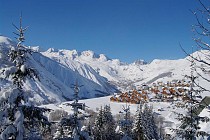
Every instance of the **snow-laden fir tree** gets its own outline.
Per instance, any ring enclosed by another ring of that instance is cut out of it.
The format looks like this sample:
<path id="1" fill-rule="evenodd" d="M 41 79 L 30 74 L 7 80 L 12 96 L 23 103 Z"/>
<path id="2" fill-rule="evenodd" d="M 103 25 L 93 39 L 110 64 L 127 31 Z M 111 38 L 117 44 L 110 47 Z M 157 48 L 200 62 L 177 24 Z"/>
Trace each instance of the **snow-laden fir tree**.
<path id="1" fill-rule="evenodd" d="M 152 110 L 153 109 L 152 106 L 148 106 L 147 104 L 144 105 L 143 118 L 143 129 L 145 134 L 145 138 L 148 140 L 155 139 L 155 140 L 159 140 L 159 137 L 157 127 L 155 123 L 154 116 L 154 114 Z"/>
<path id="2" fill-rule="evenodd" d="M 104 127 L 103 129 L 104 121 L 104 116 L 102 115 L 104 115 L 103 111 L 105 111 L 101 108 L 103 107 L 101 106 L 97 115 L 95 122 L 93 131 L 94 139 L 95 140 L 103 140 L 104 138 Z"/>
<path id="3" fill-rule="evenodd" d="M 28 94 L 24 89 L 24 81 L 28 78 L 33 78 L 31 79 L 37 78 L 36 72 L 27 64 L 27 60 L 30 59 L 31 50 L 21 44 L 25 40 L 24 36 L 24 32 L 27 28 L 22 28 L 22 15 L 20 18 L 20 29 L 15 26 L 18 32 L 14 34 L 18 35 L 17 39 L 18 41 L 16 48 L 14 45 L 11 49 L 8 55 L 9 63 L 12 67 L 5 67 L 1 74 L 2 78 L 3 76 L 8 83 L 12 82 L 13 85 L 1 87 L 0 96 L 0 139 L 4 140 L 11 139 L 21 140 L 26 139 L 41 139 L 43 135 L 47 133 L 46 131 L 50 128 L 50 124 L 47 119 L 43 114 L 48 109 L 45 109 L 33 106 L 32 103 L 28 102 Z"/>
<path id="4" fill-rule="evenodd" d="M 115 122 L 112 115 L 110 106 L 106 105 L 105 104 L 103 114 L 104 120 L 103 118 L 104 122 L 103 126 L 104 130 L 104 138 L 108 140 L 115 140 Z"/>
<path id="5" fill-rule="evenodd" d="M 10 59 L 11 62 L 14 63 L 14 66 L 9 69 L 6 69 L 5 71 L 5 75 L 7 76 L 11 76 L 13 80 L 13 83 L 19 87 L 20 89 L 23 85 L 23 81 L 24 82 L 26 76 L 32 78 L 38 78 L 36 71 L 28 66 L 29 65 L 26 60 L 31 58 L 31 54 L 32 52 L 30 49 L 23 45 L 22 44 L 25 40 L 24 34 L 27 28 L 28 27 L 24 28 L 22 26 L 22 14 L 20 17 L 20 26 L 19 28 L 13 24 L 14 27 L 16 28 L 17 32 L 18 33 L 14 32 L 13 33 L 18 36 L 16 38 L 18 42 L 16 47 L 12 47 L 8 55 Z"/>
<path id="6" fill-rule="evenodd" d="M 122 140 L 131 140 L 132 138 L 131 139 L 132 135 L 131 137 L 132 133 L 132 124 L 133 122 L 130 118 L 130 108 L 131 107 L 127 106 L 127 102 L 125 107 L 124 105 L 123 108 L 123 112 L 119 112 L 123 115 L 123 119 L 121 120 L 120 120 L 119 124 L 122 135 Z"/>
<path id="7" fill-rule="evenodd" d="M 197 78 L 194 73 L 195 73 L 195 61 L 194 59 L 190 59 L 191 63 L 190 67 L 191 69 L 191 74 L 190 76 L 186 76 L 189 80 L 190 78 L 190 87 L 187 93 L 186 92 L 186 97 L 188 97 L 188 101 L 187 99 L 184 103 L 186 110 L 186 113 L 179 113 L 175 112 L 176 115 L 178 120 L 181 121 L 182 125 L 178 128 L 172 128 L 171 130 L 175 132 L 178 137 L 188 140 L 193 140 L 198 138 L 199 137 L 209 136 L 209 134 L 208 134 L 204 131 L 198 130 L 200 129 L 199 124 L 200 121 L 206 122 L 210 120 L 209 119 L 208 117 L 200 117 L 196 110 L 199 106 L 199 101 L 201 101 L 197 98 L 200 97 L 200 92 L 202 92 L 202 89 L 201 89 L 195 85 L 195 81 Z"/>
<path id="8" fill-rule="evenodd" d="M 90 137 L 91 140 L 93 137 L 93 127 L 90 122 L 89 120 L 87 125 L 88 126 L 86 126 L 84 131 L 86 131 Z"/>
<path id="9" fill-rule="evenodd" d="M 86 104 L 80 103 L 78 102 L 79 98 L 78 93 L 79 95 L 79 87 L 77 80 L 76 83 L 74 86 L 74 99 L 73 103 L 67 104 L 65 105 L 69 106 L 68 105 L 72 107 L 73 109 L 73 114 L 71 114 L 67 117 L 69 118 L 62 118 L 59 124 L 59 128 L 55 135 L 55 139 L 64 139 L 81 140 L 89 140 L 90 138 L 88 134 L 88 132 L 84 131 L 81 130 L 82 126 L 82 121 L 85 120 L 86 116 L 87 117 L 89 116 L 81 113 L 80 110 L 84 111 L 86 106 L 84 105 Z"/>
<path id="10" fill-rule="evenodd" d="M 138 107 L 135 119 L 133 130 L 133 136 L 134 138 L 132 139 L 137 140 L 146 140 L 147 137 L 146 136 L 145 131 L 143 125 L 143 105 L 141 102 Z"/>
<path id="11" fill-rule="evenodd" d="M 102 106 L 99 110 L 99 114 L 98 112 L 95 122 L 93 131 L 94 139 L 95 140 L 107 140 L 105 139 L 114 140 L 115 138 L 115 122 L 112 115 L 110 106 L 106 105 L 105 105 L 103 109 Z"/>

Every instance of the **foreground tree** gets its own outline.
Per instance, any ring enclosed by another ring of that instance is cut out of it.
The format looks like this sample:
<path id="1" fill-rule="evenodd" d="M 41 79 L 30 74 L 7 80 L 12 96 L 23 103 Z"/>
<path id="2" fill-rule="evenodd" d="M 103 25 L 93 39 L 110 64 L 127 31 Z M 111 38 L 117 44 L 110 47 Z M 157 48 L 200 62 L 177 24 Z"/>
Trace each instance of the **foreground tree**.
<path id="1" fill-rule="evenodd" d="M 120 129 L 122 134 L 120 135 L 122 135 L 122 139 L 120 140 L 132 140 L 132 124 L 133 122 L 130 118 L 130 108 L 131 107 L 127 106 L 127 102 L 126 105 L 126 107 L 123 106 L 123 112 L 119 112 L 122 113 L 123 117 L 122 121 L 121 119 L 119 125 L 120 125 Z"/>
<path id="2" fill-rule="evenodd" d="M 200 9 L 196 11 L 192 11 L 196 19 L 197 23 L 194 25 L 193 26 L 193 30 L 195 34 L 194 38 L 193 38 L 195 42 L 198 49 L 205 50 L 209 50 L 200 52 L 204 55 L 205 55 L 205 58 L 200 57 L 196 57 L 192 55 L 190 55 L 194 60 L 200 64 L 202 65 L 196 67 L 202 71 L 202 73 L 199 73 L 196 68 L 195 70 L 199 76 L 208 82 L 210 82 L 209 76 L 208 76 L 210 72 L 210 64 L 208 60 L 210 59 L 210 53 L 209 55 L 210 48 L 210 44 L 209 46 L 210 40 L 209 42 L 210 30 L 210 11 L 209 7 L 210 5 L 205 6 L 205 4 L 200 0 L 198 0 L 198 1 L 201 6 L 201 8 Z M 204 89 L 203 87 L 200 88 Z"/>
<path id="3" fill-rule="evenodd" d="M 199 97 L 202 90 L 198 87 L 195 86 L 195 81 L 196 77 L 194 76 L 195 68 L 195 64 L 194 59 L 191 59 L 191 75 L 185 77 L 189 78 L 191 82 L 190 87 L 186 95 L 189 98 L 183 104 L 187 110 L 186 114 L 174 112 L 177 114 L 177 119 L 182 122 L 182 125 L 178 128 L 172 129 L 177 135 L 179 137 L 183 138 L 187 140 L 191 140 L 195 139 L 200 136 L 204 137 L 210 135 L 205 132 L 206 131 L 201 131 L 199 125 L 199 121 L 209 121 L 209 118 L 207 117 L 200 117 L 196 110 L 199 106 L 199 101 L 197 97 Z"/>
<path id="4" fill-rule="evenodd" d="M 72 107 L 73 109 L 73 114 L 71 114 L 66 118 L 62 118 L 60 122 L 59 123 L 59 128 L 55 135 L 55 138 L 58 139 L 64 139 L 83 140 L 89 140 L 90 138 L 88 132 L 84 131 L 81 130 L 82 126 L 82 121 L 85 120 L 86 117 L 88 117 L 87 115 L 83 114 L 78 110 L 80 110 L 84 111 L 86 106 L 84 105 L 86 104 L 80 103 L 78 102 L 79 98 L 78 96 L 79 92 L 79 86 L 77 82 L 76 83 L 74 86 L 74 99 L 73 103 L 67 104 L 65 105 L 68 105 Z"/>
<path id="5" fill-rule="evenodd" d="M 182 121 L 182 125 L 178 128 L 171 130 L 175 131 L 178 136 L 190 140 L 198 138 L 199 136 L 203 137 L 205 136 L 209 136 L 209 134 L 207 134 L 205 130 L 201 131 L 199 126 L 199 122 L 202 121 L 206 122 L 209 121 L 209 117 L 200 117 L 199 115 L 198 108 L 201 106 L 199 97 L 201 97 L 200 93 L 205 92 L 210 92 L 209 87 L 204 87 L 204 85 L 200 85 L 198 79 L 203 79 L 203 81 L 210 82 L 210 76 L 209 78 L 210 70 L 210 65 L 209 61 L 210 57 L 210 49 L 209 40 L 210 32 L 209 28 L 210 22 L 210 11 L 208 6 L 205 6 L 204 1 L 198 0 L 199 4 L 200 4 L 201 8 L 196 11 L 192 11 L 193 15 L 195 16 L 197 24 L 193 25 L 194 36 L 193 38 L 196 44 L 198 50 L 201 50 L 197 53 L 191 54 L 187 53 L 183 48 L 183 51 L 189 56 L 189 60 L 191 63 L 190 67 L 191 69 L 191 74 L 186 76 L 190 81 L 191 83 L 190 88 L 185 96 L 189 99 L 184 103 L 184 105 L 187 110 L 186 114 L 176 113 L 178 115 L 177 119 L 181 121 Z"/>
<path id="6" fill-rule="evenodd" d="M 104 122 L 103 111 L 102 106 L 99 110 L 99 111 L 96 118 L 93 131 L 94 139 L 95 140 L 103 140 L 104 138 L 104 127 L 103 129 Z"/>
<path id="7" fill-rule="evenodd" d="M 33 103 L 28 102 L 28 93 L 24 89 L 24 83 L 27 78 L 31 78 L 34 79 L 38 78 L 38 77 L 34 69 L 30 68 L 28 64 L 27 65 L 27 60 L 30 59 L 31 50 L 22 45 L 22 43 L 25 39 L 24 36 L 24 32 L 26 29 L 22 28 L 22 17 L 20 17 L 20 28 L 18 28 L 14 25 L 19 33 L 14 33 L 19 36 L 17 38 L 18 42 L 16 47 L 12 47 L 8 55 L 10 62 L 11 67 L 6 67 L 2 73 L 9 83 L 11 80 L 13 84 L 12 86 L 4 86 L 0 92 L 0 121 L 1 119 L 0 126 L 0 139 L 14 139 L 18 140 L 27 139 L 40 139 L 46 134 L 50 127 L 50 123 L 49 123 L 47 118 L 42 114 L 47 111 L 47 109 L 36 107 L 31 104 Z"/>
<path id="8" fill-rule="evenodd" d="M 110 106 L 106 105 L 104 107 L 104 113 L 103 111 L 104 115 L 103 113 L 104 120 L 104 124 L 103 128 L 104 126 L 104 131 L 105 139 L 114 140 L 115 140 L 115 123 L 114 119 L 112 115 Z"/>
<path id="9" fill-rule="evenodd" d="M 148 106 L 147 104 L 144 105 L 143 116 L 143 128 L 145 135 L 146 139 L 148 140 L 153 139 L 158 140 L 160 139 L 158 133 L 157 127 L 155 123 L 154 116 L 152 109 L 153 109 L 152 106 Z"/>
<path id="10" fill-rule="evenodd" d="M 99 110 L 99 112 L 96 118 L 93 131 L 94 139 L 95 140 L 102 140 L 106 139 L 113 140 L 115 139 L 115 122 L 112 115 L 110 106 L 106 105 L 105 105 L 103 109 L 102 106 Z"/>
<path id="11" fill-rule="evenodd" d="M 146 140 L 146 136 L 143 124 L 143 104 L 140 104 L 138 107 L 136 117 L 134 124 L 133 132 L 134 138 L 134 140 Z"/>

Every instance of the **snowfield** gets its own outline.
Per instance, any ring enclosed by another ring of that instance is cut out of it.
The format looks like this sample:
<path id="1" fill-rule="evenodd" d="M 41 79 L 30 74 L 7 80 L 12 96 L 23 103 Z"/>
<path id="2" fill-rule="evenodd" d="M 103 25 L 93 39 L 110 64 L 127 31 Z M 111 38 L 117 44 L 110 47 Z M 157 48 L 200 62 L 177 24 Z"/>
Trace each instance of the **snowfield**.
<path id="1" fill-rule="evenodd" d="M 161 117 L 165 118 L 164 119 L 162 124 L 159 124 L 163 126 L 164 128 L 166 133 L 169 134 L 173 135 L 173 132 L 170 131 L 171 126 L 172 127 L 174 128 L 181 125 L 181 122 L 176 119 L 176 116 L 174 112 L 185 113 L 185 110 L 181 108 L 177 108 L 175 107 L 175 103 L 163 102 L 149 102 L 149 105 L 153 107 L 154 115 L 155 113 L 156 118 Z M 127 106 L 126 105 L 130 107 L 131 114 L 135 116 L 138 105 L 136 104 L 123 103 L 111 102 L 110 99 L 111 96 L 105 96 L 107 97 L 102 97 L 89 99 L 79 100 L 80 103 L 85 103 L 85 104 L 87 107 L 87 109 L 90 109 L 96 112 L 98 112 L 101 106 L 104 107 L 105 105 L 109 105 L 111 107 L 111 111 L 113 115 L 115 115 L 119 114 L 120 111 L 122 111 L 123 106 Z M 72 103 L 73 102 L 64 102 L 60 104 L 50 104 L 41 106 L 41 107 L 48 108 L 54 110 L 58 109 L 59 110 L 63 110 L 71 114 L 73 111 L 71 107 L 65 104 Z M 210 122 L 203 122 L 199 125 L 201 128 L 201 130 L 209 130 L 206 132 L 210 133 Z M 205 116 L 210 116 L 210 109 L 206 108 L 200 113 L 200 116 L 204 117 Z M 207 138 L 200 138 L 200 140 L 204 140 Z"/>

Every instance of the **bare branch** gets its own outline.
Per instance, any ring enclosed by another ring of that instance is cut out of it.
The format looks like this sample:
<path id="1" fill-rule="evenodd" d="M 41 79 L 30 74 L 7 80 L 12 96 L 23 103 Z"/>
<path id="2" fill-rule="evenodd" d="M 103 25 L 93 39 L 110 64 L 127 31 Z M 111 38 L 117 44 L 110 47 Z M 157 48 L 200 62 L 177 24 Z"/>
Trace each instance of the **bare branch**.
<path id="1" fill-rule="evenodd" d="M 27 26 L 27 27 L 22 30 L 25 31 L 27 30 L 29 26 Z"/>
<path id="2" fill-rule="evenodd" d="M 199 76 L 203 79 L 207 81 L 208 82 L 210 82 L 210 80 L 201 75 L 196 69 L 196 72 L 198 75 Z"/>
<path id="3" fill-rule="evenodd" d="M 210 90 L 204 88 L 195 82 L 194 84 L 198 87 L 202 89 L 203 91 L 207 91 L 210 92 Z"/>
<path id="4" fill-rule="evenodd" d="M 207 9 L 205 5 L 200 1 L 202 0 L 198 0 L 199 2 L 206 11 L 210 14 L 210 10 Z"/>
<path id="5" fill-rule="evenodd" d="M 206 62 L 207 61 L 197 59 L 197 58 L 186 52 L 185 50 L 181 45 L 180 43 L 180 47 L 185 54 L 198 62 L 203 63 L 210 66 L 210 63 Z"/>
<path id="6" fill-rule="evenodd" d="M 19 28 L 14 24 L 12 22 L 12 24 L 16 29 L 19 33 L 20 32 Z"/>
<path id="7" fill-rule="evenodd" d="M 19 34 L 15 32 L 12 32 L 16 35 L 19 36 Z"/>
<path id="8" fill-rule="evenodd" d="M 195 39 L 196 42 L 201 44 L 205 46 L 210 49 L 210 45 L 206 43 L 201 40 L 197 39 Z"/>

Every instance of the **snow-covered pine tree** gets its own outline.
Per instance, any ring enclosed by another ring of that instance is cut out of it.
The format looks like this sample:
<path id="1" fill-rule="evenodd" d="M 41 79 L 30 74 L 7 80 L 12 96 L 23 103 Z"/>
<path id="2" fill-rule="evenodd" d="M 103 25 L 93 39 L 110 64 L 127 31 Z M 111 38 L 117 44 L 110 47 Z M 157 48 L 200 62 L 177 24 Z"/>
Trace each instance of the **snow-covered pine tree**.
<path id="1" fill-rule="evenodd" d="M 94 139 L 99 140 L 104 140 L 108 139 L 111 140 L 115 139 L 115 123 L 112 115 L 110 106 L 106 105 L 105 105 L 103 109 L 102 106 L 99 110 L 99 114 L 98 112 L 95 122 L 93 131 Z"/>
<path id="2" fill-rule="evenodd" d="M 153 139 L 158 140 L 159 140 L 158 130 L 156 124 L 155 125 L 154 115 L 152 109 L 152 107 L 150 106 L 147 105 L 149 104 L 144 104 L 144 108 L 142 114 L 142 120 L 144 135 L 146 137 L 143 137 L 147 140 Z"/>
<path id="3" fill-rule="evenodd" d="M 26 100 L 26 98 L 21 90 L 15 87 L 9 87 L 11 88 L 6 88 L 1 90 L 0 103 L 1 107 L 0 112 L 0 121 L 1 119 L 0 126 L 0 139 L 4 140 L 9 139 L 15 139 L 20 140 L 24 138 L 24 125 L 23 123 L 24 117 L 22 109 L 22 104 L 21 102 Z"/>
<path id="4" fill-rule="evenodd" d="M 153 110 L 152 106 L 147 106 L 149 105 L 145 104 L 144 113 L 143 113 L 145 117 L 146 121 L 146 130 L 145 128 L 147 137 L 148 140 L 152 139 L 159 140 L 159 137 L 156 124 L 155 125 L 154 115 L 152 110 Z"/>
<path id="5" fill-rule="evenodd" d="M 108 140 L 114 140 L 115 138 L 115 123 L 112 115 L 110 106 L 106 105 L 104 107 L 103 114 L 104 120 L 103 118 L 104 122 L 103 127 L 104 133 L 103 131 L 104 135 L 104 138 Z"/>
<path id="6" fill-rule="evenodd" d="M 14 33 L 19 36 L 17 37 L 18 43 L 16 47 L 12 47 L 9 54 L 8 54 L 10 62 L 13 66 L 9 68 L 4 69 L 3 73 L 8 82 L 10 81 L 14 82 L 12 86 L 6 86 L 1 89 L 0 94 L 0 121 L 1 119 L 0 126 L 0 139 L 6 140 L 9 139 L 14 139 L 18 140 L 27 139 L 41 139 L 44 134 L 48 129 L 50 125 L 47 119 L 43 114 L 48 109 L 39 108 L 31 105 L 28 101 L 28 93 L 23 90 L 24 81 L 27 77 L 31 78 L 35 78 L 37 76 L 34 70 L 26 66 L 27 58 L 30 54 L 30 50 L 25 47 L 21 44 L 25 39 L 24 36 L 24 32 L 26 29 L 22 28 L 22 15 L 20 18 L 20 28 L 18 28 L 14 25 L 19 33 Z"/>
<path id="7" fill-rule="evenodd" d="M 85 131 L 87 132 L 90 137 L 91 140 L 93 136 L 93 127 L 90 122 L 89 120 L 87 127 L 86 125 Z"/>
<path id="8" fill-rule="evenodd" d="M 20 88 L 22 88 L 23 84 L 24 81 L 26 77 L 34 78 L 38 78 L 37 72 L 32 68 L 29 67 L 27 62 L 26 59 L 29 59 L 31 56 L 32 50 L 27 47 L 26 47 L 23 45 L 22 44 L 25 40 L 24 34 L 27 28 L 28 27 L 24 28 L 22 26 L 22 14 L 20 17 L 20 26 L 19 28 L 13 24 L 13 25 L 16 29 L 18 33 L 13 32 L 13 33 L 18 36 L 16 38 L 18 42 L 16 47 L 12 47 L 8 55 L 10 59 L 11 62 L 14 63 L 14 67 L 10 69 L 14 70 L 12 71 L 5 71 L 6 77 L 11 76 L 13 80 L 13 83 L 19 87 Z"/>
<path id="9" fill-rule="evenodd" d="M 102 106 L 101 106 L 97 115 L 95 122 L 93 131 L 94 139 L 95 140 L 103 140 L 104 138 L 104 127 L 103 129 L 104 121 L 104 115 L 103 117 L 104 113 L 103 114 L 104 110 L 102 108 Z"/>
<path id="10" fill-rule="evenodd" d="M 74 86 L 74 99 L 73 103 L 68 103 L 65 105 L 70 106 L 73 108 L 73 114 L 71 114 L 67 117 L 69 118 L 62 118 L 59 124 L 59 128 L 57 132 L 56 133 L 55 139 L 60 139 L 58 140 L 64 139 L 81 140 L 89 140 L 90 138 L 88 134 L 88 132 L 84 131 L 81 130 L 82 126 L 82 121 L 88 116 L 84 114 L 80 114 L 82 113 L 78 110 L 82 110 L 84 111 L 86 106 L 84 105 L 86 104 L 80 103 L 78 102 L 79 98 L 78 96 L 79 92 L 79 86 L 77 80 L 76 83 Z"/>
<path id="11" fill-rule="evenodd" d="M 127 106 L 127 102 L 126 105 L 126 107 L 123 106 L 123 112 L 119 112 L 123 114 L 123 118 L 124 119 L 120 120 L 119 126 L 120 124 L 120 129 L 122 133 L 122 140 L 131 140 L 132 138 L 131 139 L 132 135 L 131 137 L 132 133 L 132 123 L 133 123 L 130 118 L 130 108 L 131 107 Z"/>
<path id="12" fill-rule="evenodd" d="M 177 113 L 177 119 L 182 122 L 181 126 L 178 128 L 172 128 L 171 130 L 175 132 L 177 136 L 183 138 L 187 140 L 193 140 L 199 137 L 200 136 L 204 137 L 205 136 L 209 136 L 209 134 L 208 134 L 204 131 L 198 130 L 200 129 L 199 125 L 199 121 L 207 122 L 210 119 L 207 117 L 200 117 L 198 113 L 196 111 L 199 106 L 199 102 L 198 97 L 200 97 L 200 92 L 202 92 L 202 89 L 201 89 L 195 85 L 196 76 L 194 76 L 195 70 L 195 61 L 192 56 L 191 60 L 191 66 L 190 64 L 191 71 L 191 75 L 186 77 L 191 80 L 189 81 L 191 82 L 190 87 L 186 95 L 189 99 L 190 100 L 186 100 L 184 103 L 186 110 L 187 110 L 185 114 L 183 113 L 179 113 L 175 112 L 176 115 Z"/>
<path id="13" fill-rule="evenodd" d="M 143 104 L 140 103 L 137 109 L 137 112 L 134 124 L 133 131 L 133 139 L 136 140 L 146 140 L 147 136 L 146 138 L 145 131 L 143 125 Z"/>

